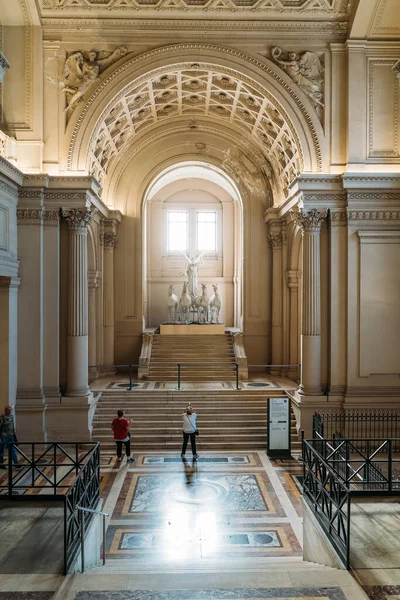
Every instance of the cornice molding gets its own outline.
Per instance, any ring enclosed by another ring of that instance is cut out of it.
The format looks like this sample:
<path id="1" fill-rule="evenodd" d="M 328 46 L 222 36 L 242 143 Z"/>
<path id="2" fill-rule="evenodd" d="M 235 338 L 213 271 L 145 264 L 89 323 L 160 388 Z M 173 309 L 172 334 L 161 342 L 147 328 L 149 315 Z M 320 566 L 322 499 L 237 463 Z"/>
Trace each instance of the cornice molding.
<path id="1" fill-rule="evenodd" d="M 0 155 L 0 176 L 3 175 L 7 177 L 11 180 L 18 185 L 22 185 L 24 176 L 22 172 L 18 169 L 6 159 Z"/>
<path id="2" fill-rule="evenodd" d="M 371 200 L 379 202 L 386 201 L 394 201 L 400 202 L 400 192 L 387 192 L 373 191 L 373 192 L 361 190 L 359 191 L 348 192 L 347 197 L 349 202 L 356 201 L 365 201 L 363 200 L 371 201 Z"/>

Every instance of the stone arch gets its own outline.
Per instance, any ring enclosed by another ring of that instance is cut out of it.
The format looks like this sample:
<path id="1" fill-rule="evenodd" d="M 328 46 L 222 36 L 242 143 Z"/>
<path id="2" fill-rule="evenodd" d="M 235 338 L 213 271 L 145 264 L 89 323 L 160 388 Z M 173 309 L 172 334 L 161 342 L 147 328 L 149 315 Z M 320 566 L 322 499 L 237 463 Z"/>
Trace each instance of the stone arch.
<path id="1" fill-rule="evenodd" d="M 250 103 L 256 102 L 258 126 L 270 107 L 270 112 L 275 111 L 276 123 L 266 120 L 266 128 L 271 127 L 272 137 L 265 133 L 266 155 L 275 153 L 270 152 L 274 131 L 284 128 L 287 151 L 276 142 L 276 156 L 278 163 L 280 156 L 284 171 L 288 162 L 291 171 L 288 178 L 303 170 L 310 171 L 323 170 L 322 152 L 325 141 L 322 127 L 308 99 L 283 71 L 268 59 L 260 57 L 256 58 L 233 49 L 204 44 L 182 44 L 155 49 L 127 60 L 107 76 L 88 99 L 81 113 L 71 120 L 68 126 L 65 139 L 69 145 L 66 169 L 75 171 L 92 170 L 91 155 L 102 126 L 107 123 L 107 118 L 112 118 L 112 112 L 142 85 L 171 76 L 172 80 L 184 76 L 203 81 L 207 72 L 231 81 L 233 86 L 242 86 Z M 251 122 L 246 125 L 244 120 L 252 121 L 254 116 L 250 106 L 240 106 L 241 119 L 236 121 L 243 131 L 251 129 Z M 217 122 L 223 119 L 224 105 L 221 98 L 222 106 L 215 106 L 215 114 L 207 114 L 207 120 Z M 259 148 L 263 150 L 262 131 L 253 127 L 252 135 Z M 154 114 L 153 122 L 160 123 L 163 118 Z M 189 111 L 185 114 L 196 117 L 196 111 Z M 164 115 L 164 119 L 171 119 L 170 115 Z M 165 81 L 167 87 L 171 81 Z"/>

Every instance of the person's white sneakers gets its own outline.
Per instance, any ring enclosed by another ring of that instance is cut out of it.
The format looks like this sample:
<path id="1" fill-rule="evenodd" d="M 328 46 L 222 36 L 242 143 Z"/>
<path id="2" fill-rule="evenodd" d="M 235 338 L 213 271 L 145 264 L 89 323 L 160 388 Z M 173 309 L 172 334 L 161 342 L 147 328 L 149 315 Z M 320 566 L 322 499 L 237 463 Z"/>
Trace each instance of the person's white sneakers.
<path id="1" fill-rule="evenodd" d="M 195 459 L 199 458 L 199 456 L 197 453 L 193 455 L 194 460 Z"/>
<path id="2" fill-rule="evenodd" d="M 134 462 L 134 458 L 129 458 L 128 457 L 127 462 L 130 463 Z"/>

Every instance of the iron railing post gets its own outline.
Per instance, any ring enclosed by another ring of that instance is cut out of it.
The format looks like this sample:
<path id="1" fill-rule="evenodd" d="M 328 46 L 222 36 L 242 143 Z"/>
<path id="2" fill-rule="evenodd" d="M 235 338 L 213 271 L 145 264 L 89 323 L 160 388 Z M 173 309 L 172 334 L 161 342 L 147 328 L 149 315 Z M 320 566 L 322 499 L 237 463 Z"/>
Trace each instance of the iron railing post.
<path id="1" fill-rule="evenodd" d="M 392 473 L 392 464 L 393 466 L 392 457 L 392 441 L 390 438 L 388 441 L 389 450 L 388 463 L 388 489 L 389 493 L 392 492 L 392 484 L 393 480 Z"/>
<path id="2" fill-rule="evenodd" d="M 103 566 L 105 565 L 106 557 L 106 519 L 105 515 L 102 516 L 103 522 Z"/>
<path id="3" fill-rule="evenodd" d="M 237 362 L 235 365 L 236 384 L 236 390 L 239 390 L 239 366 Z"/>
<path id="4" fill-rule="evenodd" d="M 84 513 L 83 511 L 80 511 L 81 518 L 80 521 L 80 525 L 81 545 L 81 572 L 84 573 L 85 569 L 85 559 L 84 550 L 85 542 L 84 538 L 85 534 Z"/>
<path id="5" fill-rule="evenodd" d="M 129 391 L 132 391 L 132 366 L 130 363 L 129 368 Z"/>
<path id="6" fill-rule="evenodd" d="M 9 492 L 9 496 L 12 497 L 12 457 L 13 443 L 8 443 L 7 451 L 8 455 L 8 476 Z"/>

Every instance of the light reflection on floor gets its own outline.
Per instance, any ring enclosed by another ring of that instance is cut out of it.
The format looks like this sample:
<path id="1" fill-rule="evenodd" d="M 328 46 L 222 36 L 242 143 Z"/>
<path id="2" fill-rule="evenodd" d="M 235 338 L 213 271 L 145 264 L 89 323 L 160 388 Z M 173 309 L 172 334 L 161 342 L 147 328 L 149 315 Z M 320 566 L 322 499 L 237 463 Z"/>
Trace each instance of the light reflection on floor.
<path id="1" fill-rule="evenodd" d="M 229 453 L 230 462 L 212 462 L 212 454 L 202 463 L 190 460 L 177 462 L 149 461 L 139 455 L 133 467 L 126 470 L 122 487 L 114 509 L 107 533 L 107 557 L 111 559 L 133 559 L 152 563 L 179 562 L 185 559 L 198 560 L 276 557 L 301 558 L 301 547 L 293 526 L 301 523 L 292 524 L 284 505 L 292 506 L 290 498 L 282 488 L 276 491 L 267 474 L 259 453 L 249 453 L 245 461 L 235 462 L 235 454 Z M 293 467 L 300 473 L 302 467 L 294 460 Z M 290 491 L 295 497 L 299 490 L 294 486 Z M 216 453 L 215 458 L 221 459 L 223 453 Z"/>

